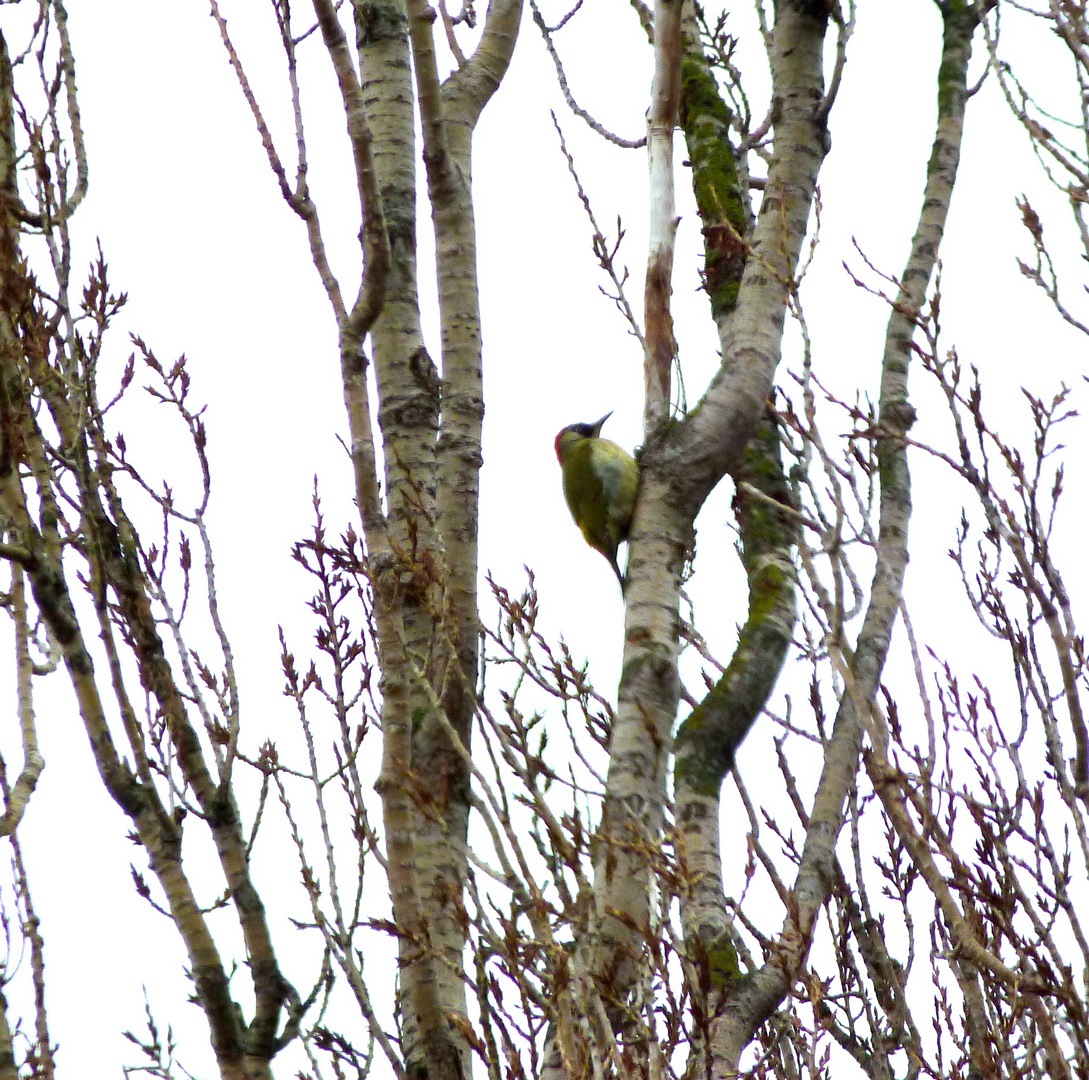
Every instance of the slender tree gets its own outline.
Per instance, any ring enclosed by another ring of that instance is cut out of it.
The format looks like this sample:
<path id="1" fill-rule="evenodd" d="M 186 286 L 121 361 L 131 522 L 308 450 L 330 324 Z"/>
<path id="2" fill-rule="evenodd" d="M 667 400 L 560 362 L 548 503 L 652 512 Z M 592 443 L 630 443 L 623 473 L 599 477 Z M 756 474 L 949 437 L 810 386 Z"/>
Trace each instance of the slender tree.
<path id="1" fill-rule="evenodd" d="M 850 0 L 757 0 L 754 39 L 767 55 L 766 116 L 753 113 L 763 91 L 725 17 L 684 0 L 632 4 L 653 59 L 645 142 L 618 140 L 573 96 L 563 64 L 582 15 L 531 10 L 573 113 L 649 173 L 648 254 L 641 319 L 557 124 L 609 293 L 643 349 L 644 431 L 624 590 L 623 663 L 615 703 L 568 647 L 545 634 L 535 583 L 481 582 L 478 548 L 484 388 L 472 133 L 511 63 L 522 14 L 519 0 L 433 9 L 417 0 L 273 1 L 292 139 L 278 141 L 280 113 L 254 89 L 252 43 L 233 34 L 225 0 L 209 8 L 274 181 L 304 236 L 336 330 L 356 506 L 332 510 L 315 494 L 315 520 L 292 554 L 313 585 L 311 652 L 300 660 L 293 631 L 281 631 L 284 691 L 295 711 L 292 740 L 243 727 L 240 686 L 218 596 L 208 510 L 214 467 L 185 359 L 168 366 L 138 337 L 123 371 L 110 370 L 105 343 L 126 297 L 112 286 L 101 251 L 84 284 L 73 271 L 72 225 L 91 176 L 77 95 L 75 52 L 62 0 L 43 0 L 25 26 L 4 22 L 0 53 L 0 553 L 11 574 L 2 602 L 12 621 L 17 776 L 0 767 L 1 831 L 12 851 L 10 939 L 26 945 L 29 995 L 7 964 L 0 1010 L 0 1077 L 53 1077 L 59 1066 L 48 1011 L 48 928 L 39 924 L 18 837 L 41 772 L 35 680 L 66 677 L 104 790 L 125 815 L 143 860 L 132 883 L 178 935 L 219 1076 L 239 1080 L 282 1075 L 565 1080 L 694 1077 L 1071 1077 L 1089 1075 L 1086 1010 L 1089 747 L 1082 704 L 1086 659 L 1076 620 L 1080 580 L 1064 580 L 1058 432 L 1076 417 L 1072 390 L 1025 396 L 1030 437 L 995 419 L 980 372 L 942 338 L 940 262 L 978 70 L 986 72 L 1073 215 L 1058 227 L 1024 195 L 1016 206 L 1032 250 L 1019 269 L 1059 323 L 1086 334 L 1087 317 L 1051 239 L 1057 227 L 1089 256 L 1085 11 L 1058 1 L 1032 13 L 1010 0 L 940 0 L 930 147 L 905 264 L 895 271 L 855 259 L 840 302 L 883 302 L 888 318 L 880 356 L 850 355 L 856 384 L 877 383 L 876 400 L 837 397 L 809 337 L 806 275 L 819 238 L 819 186 L 857 14 Z M 719 484 L 729 485 L 749 605 L 731 656 L 718 661 L 689 615 L 696 517 Z M 987 674 L 916 639 L 907 555 L 951 544 L 966 610 L 1005 659 Z M 689 407 L 674 306 L 680 132 L 704 249 L 700 277 L 720 359 Z M 310 185 L 319 120 L 305 105 L 315 55 L 337 92 L 359 215 L 332 226 Z M 186 433 L 196 485 L 160 484 L 128 448 L 116 408 L 142 382 Z M 1064 126 L 1005 50 L 1012 34 L 1046 33 L 1075 79 Z M 951 541 L 911 533 L 911 467 L 933 470 L 964 505 Z M 149 1008 L 134 1075 L 182 1077 L 185 1054 Z M 736 755 L 754 725 L 774 732 L 775 784 L 755 785 Z M 334 269 L 334 231 L 359 234 L 350 276 Z M 435 260 L 420 260 L 418 206 L 430 209 Z M 428 348 L 421 294 L 438 297 L 438 340 Z M 698 693 L 681 676 L 686 648 L 706 667 Z M 908 374 L 930 410 L 918 425 Z M 258 837 L 278 853 L 271 866 L 256 862 Z M 744 833 L 745 865 L 722 868 Z M 392 940 L 396 972 L 373 960 Z"/>

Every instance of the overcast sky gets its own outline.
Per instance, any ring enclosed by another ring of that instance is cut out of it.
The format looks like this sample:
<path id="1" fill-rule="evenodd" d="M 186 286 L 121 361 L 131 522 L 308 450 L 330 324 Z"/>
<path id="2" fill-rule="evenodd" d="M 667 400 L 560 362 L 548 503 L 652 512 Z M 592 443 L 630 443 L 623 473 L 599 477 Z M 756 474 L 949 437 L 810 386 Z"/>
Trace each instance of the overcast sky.
<path id="1" fill-rule="evenodd" d="M 283 730 L 289 704 L 278 695 L 277 625 L 303 650 L 308 634 L 304 580 L 289 566 L 288 548 L 308 530 L 314 476 L 334 528 L 353 520 L 333 320 L 308 259 L 302 225 L 283 204 L 210 17 L 201 5 L 112 0 L 71 6 L 70 20 L 90 162 L 91 191 L 75 223 L 81 265 L 100 237 L 115 287 L 131 297 L 112 348 L 118 371 L 129 352 L 125 331 L 138 332 L 165 362 L 187 353 L 197 399 L 205 402 L 216 479 L 213 507 L 224 612 L 236 646 L 251 747 Z M 609 567 L 582 543 L 564 508 L 551 441 L 560 426 L 615 410 L 605 434 L 630 447 L 640 441 L 641 350 L 599 288 L 587 226 L 558 148 L 548 109 L 558 112 L 601 224 L 611 231 L 622 215 L 632 302 L 641 307 L 646 191 L 644 153 L 603 146 L 564 108 L 537 32 L 527 20 L 509 76 L 481 122 L 476 141 L 475 176 L 487 396 L 481 565 L 516 590 L 526 563 L 538 573 L 546 629 L 563 632 L 576 654 L 590 656 L 602 691 L 616 685 L 622 608 Z M 121 839 L 127 826 L 93 776 L 81 729 L 65 692 L 43 695 L 42 736 L 47 768 L 23 830 L 47 943 L 54 1034 L 68 1075 L 117 1076 L 125 1052 L 119 1031 L 140 1024 L 142 979 L 163 1017 L 193 1025 L 181 1059 L 198 1075 L 211 1075 L 203 1020 L 193 1006 L 177 1006 L 182 949 L 134 894 L 125 868 L 141 854 Z M 879 268 L 898 273 L 910 243 L 932 131 L 939 22 L 931 0 L 864 4 L 831 128 L 833 150 L 822 171 L 822 244 L 804 293 L 818 371 L 833 387 L 876 389 L 886 311 L 852 285 L 840 262 L 861 270 L 852 237 Z M 1041 188 L 1026 144 L 987 85 L 970 104 L 964 163 L 945 254 L 946 334 L 965 360 L 980 364 L 999 398 L 1031 379 L 1041 390 L 1081 376 L 1081 343 L 1059 333 L 1042 341 L 1034 322 L 1047 309 L 1017 274 L 1013 254 L 1027 252 L 1012 200 Z M 630 138 L 643 133 L 651 60 L 635 19 L 622 0 L 592 0 L 559 39 L 574 93 L 607 127 Z M 339 271 L 354 292 L 357 220 L 331 72 L 316 35 L 309 40 L 304 102 L 312 115 L 313 183 Z M 744 606 L 724 484 L 700 517 L 697 600 L 707 637 L 724 657 Z M 682 169 L 676 313 L 689 401 L 697 400 L 717 360 L 705 299 L 697 290 L 698 226 Z M 286 156 L 290 150 L 274 25 L 265 5 L 225 0 L 232 33 Z M 152 412 L 126 438 L 146 474 L 172 478 L 181 466 Z M 929 525 L 949 535 L 911 565 L 932 586 L 953 533 L 948 499 Z M 59 870 L 100 921 L 77 926 L 64 891 L 44 885 Z M 113 990 L 88 993 L 87 978 L 100 963 L 117 971 Z M 49 807 L 75 801 L 81 810 L 59 833 Z M 922 499 L 945 481 L 922 467 Z M 791 332 L 784 363 L 798 364 L 798 338 Z M 421 217 L 421 251 L 429 248 L 429 219 Z M 147 954 L 160 954 L 162 972 L 149 972 Z M 743 753 L 759 754 L 766 743 L 755 737 Z"/>

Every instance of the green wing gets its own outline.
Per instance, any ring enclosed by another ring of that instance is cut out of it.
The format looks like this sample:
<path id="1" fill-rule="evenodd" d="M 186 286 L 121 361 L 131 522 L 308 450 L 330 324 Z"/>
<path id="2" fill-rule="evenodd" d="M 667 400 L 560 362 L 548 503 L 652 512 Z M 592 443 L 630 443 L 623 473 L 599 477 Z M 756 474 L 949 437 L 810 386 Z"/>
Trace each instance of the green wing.
<path id="1" fill-rule="evenodd" d="M 607 555 L 610 542 L 610 535 L 607 523 L 606 497 L 600 477 L 593 466 L 592 444 L 591 440 L 582 440 L 569 450 L 565 458 L 563 472 L 563 485 L 565 497 L 573 518 L 579 526 L 587 543 Z M 611 548 L 615 554 L 615 545 Z"/>
<path id="2" fill-rule="evenodd" d="M 614 556 L 619 543 L 627 538 L 638 485 L 638 466 L 632 457 L 618 445 L 608 440 L 598 439 L 591 445 L 591 460 L 592 470 L 599 479 L 603 495 L 603 517 L 607 506 L 607 520 L 604 524 L 609 536 L 611 550 Z"/>

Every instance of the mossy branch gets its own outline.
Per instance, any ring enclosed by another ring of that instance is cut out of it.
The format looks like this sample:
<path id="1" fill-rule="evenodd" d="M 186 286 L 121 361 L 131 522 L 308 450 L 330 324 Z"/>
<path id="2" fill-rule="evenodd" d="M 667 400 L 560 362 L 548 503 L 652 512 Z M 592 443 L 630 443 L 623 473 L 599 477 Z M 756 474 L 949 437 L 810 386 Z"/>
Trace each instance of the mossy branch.
<path id="1" fill-rule="evenodd" d="M 747 251 L 745 239 L 751 231 L 751 221 L 741 184 L 735 152 L 728 135 L 733 114 L 721 94 L 692 19 L 685 27 L 685 54 L 682 66 L 680 118 L 692 171 L 692 184 L 704 239 L 703 285 L 710 299 L 713 319 L 720 325 L 736 306 Z"/>
<path id="2" fill-rule="evenodd" d="M 917 228 L 896 300 L 892 305 L 883 354 L 876 449 L 881 489 L 876 561 L 869 602 L 849 664 L 850 688 L 841 698 L 812 809 L 790 909 L 774 955 L 730 1003 L 731 1016 L 723 1026 L 721 1051 L 734 1063 L 759 1026 L 781 1002 L 808 953 L 819 909 L 827 902 L 834 879 L 835 847 L 844 823 L 846 798 L 859 770 L 864 728 L 857 702 L 871 701 L 877 691 L 900 605 L 907 562 L 907 540 L 912 498 L 904 434 L 914 416 L 907 394 L 907 377 L 913 337 L 937 261 L 960 158 L 972 34 L 981 16 L 979 10 L 958 2 L 943 5 L 943 54 L 938 74 L 938 119 Z"/>
<path id="3" fill-rule="evenodd" d="M 796 582 L 791 557 L 797 527 L 791 514 L 778 512 L 770 502 L 741 492 L 734 499 L 741 536 L 741 554 L 749 584 L 748 614 L 732 659 L 720 679 L 679 728 L 676 739 L 675 779 L 679 816 L 682 812 L 682 793 L 690 791 L 717 798 L 721 784 L 734 762 L 735 753 L 769 697 L 782 667 L 796 617 Z M 770 407 L 745 455 L 743 466 L 735 480 L 748 484 L 776 502 L 790 508 L 789 490 L 783 473 L 776 418 Z"/>

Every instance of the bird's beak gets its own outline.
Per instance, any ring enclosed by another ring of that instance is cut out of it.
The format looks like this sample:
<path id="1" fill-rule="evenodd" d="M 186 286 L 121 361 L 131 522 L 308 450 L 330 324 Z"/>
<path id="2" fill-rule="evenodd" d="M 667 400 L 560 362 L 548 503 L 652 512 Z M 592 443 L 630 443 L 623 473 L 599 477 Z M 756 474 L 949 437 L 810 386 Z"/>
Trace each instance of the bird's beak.
<path id="1" fill-rule="evenodd" d="M 592 425 L 594 437 L 598 436 L 603 425 L 606 421 L 613 413 L 611 410 Z"/>

